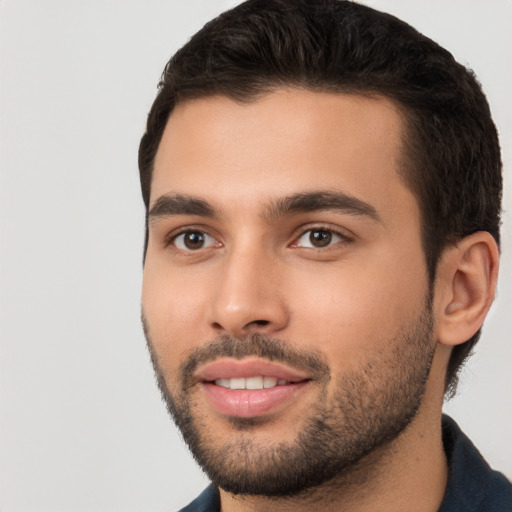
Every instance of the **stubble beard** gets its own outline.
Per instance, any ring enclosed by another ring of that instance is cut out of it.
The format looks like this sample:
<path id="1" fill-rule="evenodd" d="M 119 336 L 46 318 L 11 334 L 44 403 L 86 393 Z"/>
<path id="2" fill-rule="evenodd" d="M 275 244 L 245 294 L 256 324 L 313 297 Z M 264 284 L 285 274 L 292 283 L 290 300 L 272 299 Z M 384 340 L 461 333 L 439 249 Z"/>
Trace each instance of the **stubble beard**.
<path id="1" fill-rule="evenodd" d="M 336 479 L 351 481 L 349 477 L 361 472 L 366 457 L 384 447 L 399 436 L 413 420 L 421 404 L 434 355 L 435 344 L 432 340 L 433 323 L 429 300 L 423 312 L 413 325 L 397 334 L 389 343 L 380 345 L 388 348 L 374 354 L 358 368 L 332 381 L 325 357 L 318 353 L 301 353 L 284 342 L 261 335 L 254 335 L 239 339 L 224 335 L 196 351 L 180 366 L 180 385 L 177 390 L 169 390 L 151 340 L 148 325 L 143 316 L 144 329 L 158 384 L 167 407 L 195 459 L 215 485 L 228 492 L 235 494 L 272 497 L 296 497 Z M 197 365 L 223 356 L 238 358 L 256 356 L 314 370 L 319 395 L 294 442 L 278 441 L 263 445 L 252 438 L 251 429 L 258 429 L 259 421 L 229 418 L 229 430 L 222 445 L 206 421 L 197 411 L 191 377 Z M 327 383 L 335 387 L 334 398 L 328 399 Z"/>

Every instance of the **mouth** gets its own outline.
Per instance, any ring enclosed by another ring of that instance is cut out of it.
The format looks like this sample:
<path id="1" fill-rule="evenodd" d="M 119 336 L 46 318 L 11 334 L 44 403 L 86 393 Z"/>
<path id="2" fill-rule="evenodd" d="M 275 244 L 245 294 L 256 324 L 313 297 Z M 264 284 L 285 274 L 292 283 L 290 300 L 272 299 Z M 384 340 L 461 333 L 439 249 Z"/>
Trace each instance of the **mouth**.
<path id="1" fill-rule="evenodd" d="M 297 400 L 299 394 L 305 391 L 312 379 L 305 371 L 293 369 L 273 362 L 251 359 L 238 360 L 228 359 L 222 359 L 207 365 L 199 370 L 196 375 L 207 402 L 217 413 L 224 416 L 244 418 L 260 417 L 265 415 L 276 414 L 288 407 Z"/>
<path id="2" fill-rule="evenodd" d="M 242 378 L 235 378 L 225 379 L 227 378 L 216 379 L 214 382 L 215 385 L 228 389 L 235 390 L 245 390 L 243 389 L 251 390 L 270 389 L 279 386 L 291 385 L 303 381 L 291 381 L 284 379 L 268 376 L 253 376 L 255 377 Z"/>

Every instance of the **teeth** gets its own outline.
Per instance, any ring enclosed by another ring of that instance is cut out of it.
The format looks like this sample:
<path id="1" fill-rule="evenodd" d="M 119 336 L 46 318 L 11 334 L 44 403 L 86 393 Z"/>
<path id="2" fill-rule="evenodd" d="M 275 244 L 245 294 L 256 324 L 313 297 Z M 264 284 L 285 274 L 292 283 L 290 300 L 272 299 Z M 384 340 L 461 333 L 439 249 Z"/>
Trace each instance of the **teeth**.
<path id="1" fill-rule="evenodd" d="M 264 377 L 263 380 L 263 387 L 266 388 L 271 388 L 276 386 L 277 384 L 278 379 L 273 377 Z"/>
<path id="2" fill-rule="evenodd" d="M 246 389 L 253 389 L 251 390 L 258 389 L 263 389 L 264 386 L 263 381 L 263 377 L 253 377 L 245 379 L 245 385 Z"/>
<path id="3" fill-rule="evenodd" d="M 230 379 L 230 389 L 236 389 L 234 390 L 241 389 L 246 389 L 246 379 L 244 378 L 232 378 L 234 379 Z"/>
<path id="4" fill-rule="evenodd" d="M 274 377 L 270 377 L 254 376 L 256 377 L 243 378 L 221 379 L 214 380 L 216 385 L 229 389 L 240 390 L 244 389 L 255 390 L 272 388 L 278 385 L 285 385 L 289 382 L 283 379 L 278 379 Z"/>
<path id="5" fill-rule="evenodd" d="M 230 388 L 230 379 L 219 379 L 215 381 L 216 386 L 217 385 L 228 389 Z"/>

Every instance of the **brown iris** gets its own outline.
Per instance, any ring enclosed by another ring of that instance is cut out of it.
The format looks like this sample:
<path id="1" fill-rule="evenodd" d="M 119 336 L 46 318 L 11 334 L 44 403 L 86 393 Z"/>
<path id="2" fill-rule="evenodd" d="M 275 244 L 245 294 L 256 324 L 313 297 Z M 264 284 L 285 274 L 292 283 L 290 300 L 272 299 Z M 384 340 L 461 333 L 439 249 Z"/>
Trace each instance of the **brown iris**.
<path id="1" fill-rule="evenodd" d="M 330 244 L 332 240 L 332 233 L 328 231 L 322 230 L 312 230 L 309 236 L 309 240 L 314 247 L 324 247 Z"/>
<path id="2" fill-rule="evenodd" d="M 202 248 L 205 242 L 205 234 L 199 231 L 192 231 L 190 232 L 184 233 L 183 238 L 183 242 L 186 248 L 192 250 L 196 250 Z"/>

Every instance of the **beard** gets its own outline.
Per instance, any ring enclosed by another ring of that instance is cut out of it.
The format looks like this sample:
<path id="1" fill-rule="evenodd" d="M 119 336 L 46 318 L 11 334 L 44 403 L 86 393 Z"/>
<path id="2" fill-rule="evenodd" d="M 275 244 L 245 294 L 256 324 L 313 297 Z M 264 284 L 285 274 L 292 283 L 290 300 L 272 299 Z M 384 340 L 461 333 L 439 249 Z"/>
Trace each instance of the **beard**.
<path id="1" fill-rule="evenodd" d="M 384 340 L 353 369 L 336 378 L 331 376 L 327 358 L 319 351 L 300 351 L 284 341 L 257 334 L 241 338 L 224 335 L 194 350 L 180 366 L 179 374 L 172 387 L 167 382 L 152 341 L 147 321 L 142 318 L 151 358 L 164 402 L 195 459 L 216 486 L 233 494 L 273 497 L 295 497 L 335 480 L 350 481 L 350 477 L 365 478 L 365 457 L 387 446 L 402 433 L 415 417 L 422 401 L 435 349 L 431 304 L 428 300 L 424 311 L 410 326 L 401 329 L 391 340 Z M 198 409 L 194 396 L 194 372 L 198 366 L 222 357 L 241 358 L 254 356 L 287 364 L 293 367 L 307 369 L 320 394 L 300 427 L 300 432 L 292 442 L 278 441 L 271 443 L 258 442 L 251 434 L 266 419 L 258 418 L 226 418 L 231 428 L 225 435 L 225 440 L 219 447 L 219 438 Z"/>

